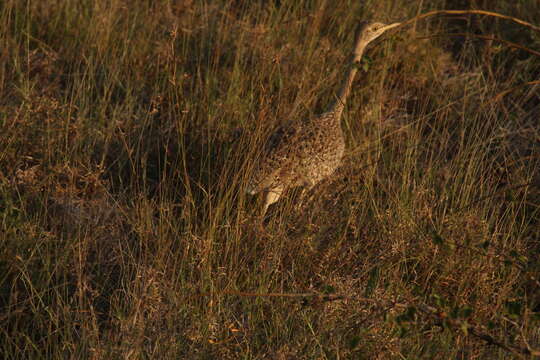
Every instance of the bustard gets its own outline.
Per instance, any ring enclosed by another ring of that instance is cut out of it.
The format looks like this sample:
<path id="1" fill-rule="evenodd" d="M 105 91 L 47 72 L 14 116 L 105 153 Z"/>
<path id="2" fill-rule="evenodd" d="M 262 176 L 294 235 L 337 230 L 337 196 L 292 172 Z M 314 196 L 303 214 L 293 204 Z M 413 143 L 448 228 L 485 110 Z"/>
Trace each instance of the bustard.
<path id="1" fill-rule="evenodd" d="M 262 215 L 264 216 L 269 206 L 277 201 L 285 189 L 296 186 L 306 186 L 307 192 L 320 181 L 332 174 L 339 165 L 344 153 L 345 143 L 340 121 L 345 104 L 350 93 L 353 81 L 358 69 L 358 64 L 361 59 L 367 45 L 386 31 L 401 24 L 395 23 L 388 25 L 376 22 L 364 22 L 359 25 L 355 38 L 355 44 L 351 63 L 347 74 L 334 102 L 326 112 L 307 121 L 295 121 L 277 130 L 270 138 L 265 152 L 249 182 L 247 192 L 253 195 L 263 191 L 267 192 Z"/>

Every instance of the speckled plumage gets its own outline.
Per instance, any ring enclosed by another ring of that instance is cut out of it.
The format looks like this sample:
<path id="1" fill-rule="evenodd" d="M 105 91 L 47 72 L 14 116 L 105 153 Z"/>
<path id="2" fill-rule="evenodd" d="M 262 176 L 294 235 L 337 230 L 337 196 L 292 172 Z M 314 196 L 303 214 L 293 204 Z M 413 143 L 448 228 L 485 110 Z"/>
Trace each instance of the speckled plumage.
<path id="1" fill-rule="evenodd" d="M 248 188 L 248 193 L 255 194 L 263 190 L 271 190 L 281 187 L 307 186 L 310 188 L 326 177 L 330 176 L 339 165 L 344 152 L 345 144 L 339 121 L 333 112 L 327 112 L 307 122 L 300 122 L 280 128 L 271 137 L 266 146 L 263 158 L 256 172 L 251 179 Z"/>
<path id="2" fill-rule="evenodd" d="M 340 123 L 341 116 L 353 82 L 357 69 L 356 63 L 360 60 L 367 44 L 389 29 L 400 24 L 385 25 L 380 23 L 366 23 L 361 25 L 357 34 L 352 62 L 344 82 L 334 103 L 327 112 L 304 122 L 296 121 L 278 129 L 269 139 L 258 165 L 249 182 L 247 191 L 251 194 L 267 191 L 263 215 L 271 204 L 277 201 L 285 189 L 296 186 L 306 186 L 310 189 L 323 179 L 332 175 L 340 164 L 344 153 L 345 143 Z"/>

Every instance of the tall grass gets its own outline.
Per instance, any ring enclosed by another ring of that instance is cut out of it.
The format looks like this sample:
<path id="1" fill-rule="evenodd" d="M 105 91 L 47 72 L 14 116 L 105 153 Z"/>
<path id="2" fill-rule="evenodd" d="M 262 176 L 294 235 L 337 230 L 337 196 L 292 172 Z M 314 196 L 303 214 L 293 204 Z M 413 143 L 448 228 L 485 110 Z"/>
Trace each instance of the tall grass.
<path id="1" fill-rule="evenodd" d="M 516 24 L 480 17 L 428 19 L 384 37 L 371 46 L 342 121 L 347 140 L 347 156 L 337 174 L 314 189 L 310 201 L 300 203 L 294 189 L 272 208 L 264 224 L 257 216 L 261 203 L 243 191 L 262 144 L 274 128 L 292 118 L 306 118 L 326 109 L 343 76 L 355 26 L 360 20 L 396 21 L 430 10 L 461 7 L 457 2 L 439 0 L 423 6 L 390 2 L 270 1 L 6 1 L 0 5 L 0 268 L 1 345 L 4 358 L 227 358 L 506 359 L 540 348 L 539 309 L 540 98 L 537 85 L 522 85 L 539 78 L 540 60 L 529 53 L 472 37 L 430 36 L 452 32 L 487 34 L 539 50 L 540 36 Z M 483 9 L 502 12 L 538 24 L 538 2 L 478 2 Z M 305 293 L 340 295 L 336 298 L 294 296 Z"/>

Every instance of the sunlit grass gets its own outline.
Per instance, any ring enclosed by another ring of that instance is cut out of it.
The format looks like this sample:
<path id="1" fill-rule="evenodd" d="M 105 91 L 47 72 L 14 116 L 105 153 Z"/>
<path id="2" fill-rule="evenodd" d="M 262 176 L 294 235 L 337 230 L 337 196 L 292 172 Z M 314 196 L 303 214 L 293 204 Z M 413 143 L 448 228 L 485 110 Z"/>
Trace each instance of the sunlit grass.
<path id="1" fill-rule="evenodd" d="M 273 2 L 229 1 L 156 1 L 11 1 L 0 4 L 0 180 L 0 266 L 1 346 L 6 358 L 330 358 L 457 358 L 513 358 L 521 349 L 540 349 L 538 279 L 540 102 L 537 85 L 522 85 L 538 79 L 539 59 L 528 53 L 476 39 L 447 36 L 424 38 L 434 33 L 461 32 L 488 34 L 538 50 L 539 35 L 516 25 L 478 17 L 429 19 L 386 35 L 370 47 L 342 121 L 347 141 L 346 159 L 335 175 L 315 188 L 309 202 L 299 204 L 297 190 L 289 191 L 270 211 L 264 223 L 258 218 L 261 202 L 243 191 L 264 140 L 278 124 L 324 111 L 342 80 L 355 26 L 359 20 L 397 21 L 431 10 L 456 7 L 450 2 L 434 2 L 429 9 L 378 2 L 277 1 Z M 533 0 L 516 6 L 500 1 L 489 8 L 535 23 L 538 6 Z M 511 351 L 477 338 L 469 325 L 508 346 Z M 305 294 L 339 294 L 339 300 L 294 295 Z"/>

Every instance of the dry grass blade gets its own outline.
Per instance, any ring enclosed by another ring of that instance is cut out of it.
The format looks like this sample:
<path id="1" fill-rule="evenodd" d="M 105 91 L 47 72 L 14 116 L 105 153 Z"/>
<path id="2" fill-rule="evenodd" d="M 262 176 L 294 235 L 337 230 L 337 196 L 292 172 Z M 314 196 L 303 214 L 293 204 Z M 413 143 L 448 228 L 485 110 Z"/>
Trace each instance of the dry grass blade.
<path id="1" fill-rule="evenodd" d="M 342 2 L 323 0 L 273 1 L 146 1 L 104 0 L 80 2 L 0 0 L 3 51 L 0 61 L 0 311 L 2 359 L 64 358 L 245 359 L 401 358 L 496 359 L 532 357 L 540 347 L 539 238 L 540 171 L 538 118 L 539 51 L 536 47 L 538 25 L 517 19 L 533 19 L 540 5 L 533 1 L 494 1 L 489 6 L 516 18 L 486 11 L 428 11 L 447 6 L 446 0 L 414 2 Z M 344 71 L 357 19 L 375 20 L 418 15 L 404 24 L 437 15 L 446 15 L 382 43 L 370 44 L 341 121 L 347 158 L 337 172 L 305 195 L 292 188 L 263 221 L 255 215 L 261 207 L 244 191 L 268 133 L 279 126 L 323 112 L 334 96 Z M 429 36 L 436 32 L 473 33 L 469 41 L 447 38 L 418 41 L 417 36 Z"/>

